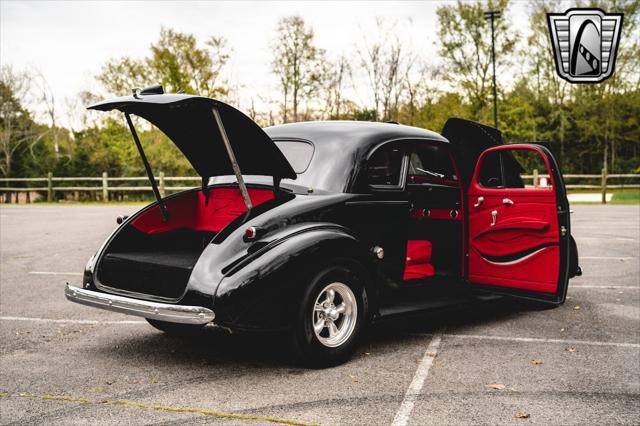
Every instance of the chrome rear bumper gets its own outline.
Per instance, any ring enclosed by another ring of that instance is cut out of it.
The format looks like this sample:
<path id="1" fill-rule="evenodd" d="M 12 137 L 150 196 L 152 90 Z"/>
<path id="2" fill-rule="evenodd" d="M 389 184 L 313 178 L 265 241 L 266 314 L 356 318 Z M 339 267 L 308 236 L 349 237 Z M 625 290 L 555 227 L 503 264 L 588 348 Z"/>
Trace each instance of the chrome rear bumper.
<path id="1" fill-rule="evenodd" d="M 78 288 L 67 284 L 65 291 L 65 295 L 68 300 L 85 305 L 136 316 L 140 316 L 151 319 L 175 323 L 192 324 L 206 324 L 214 320 L 215 316 L 214 312 L 210 309 L 198 306 L 187 306 L 153 302 L 141 300 Z"/>

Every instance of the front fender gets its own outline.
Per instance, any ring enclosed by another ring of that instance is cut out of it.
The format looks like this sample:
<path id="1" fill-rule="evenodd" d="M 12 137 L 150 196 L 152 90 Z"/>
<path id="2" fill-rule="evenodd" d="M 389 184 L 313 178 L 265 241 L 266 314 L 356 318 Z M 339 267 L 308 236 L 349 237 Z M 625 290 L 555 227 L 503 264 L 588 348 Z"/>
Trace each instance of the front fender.
<path id="1" fill-rule="evenodd" d="M 308 228 L 304 228 L 271 242 L 247 257 L 229 267 L 217 288 L 214 304 L 218 324 L 237 329 L 258 329 L 279 330 L 288 328 L 295 317 L 304 288 L 318 270 L 328 264 L 339 262 L 351 264 L 360 269 L 364 276 L 376 266 L 368 247 L 366 247 L 344 228 L 336 225 L 317 225 Z M 365 282 L 372 282 L 366 275 Z"/>

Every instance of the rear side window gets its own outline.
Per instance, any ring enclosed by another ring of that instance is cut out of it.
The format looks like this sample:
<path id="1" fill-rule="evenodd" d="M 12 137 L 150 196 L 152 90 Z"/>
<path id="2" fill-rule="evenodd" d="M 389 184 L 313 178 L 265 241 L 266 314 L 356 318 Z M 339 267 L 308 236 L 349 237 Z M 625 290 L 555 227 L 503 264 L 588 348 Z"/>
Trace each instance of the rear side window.
<path id="1" fill-rule="evenodd" d="M 415 183 L 430 182 L 434 182 L 457 181 L 457 177 L 455 174 L 451 158 L 446 150 L 439 146 L 433 145 L 423 145 L 415 148 L 411 154 L 409 165 L 409 182 Z"/>
<path id="2" fill-rule="evenodd" d="M 367 167 L 367 172 L 368 184 L 375 187 L 391 187 L 396 188 L 402 186 L 402 172 L 404 155 L 402 151 L 397 148 L 390 146 L 378 149 L 369 159 Z"/>
<path id="3" fill-rule="evenodd" d="M 285 140 L 281 140 L 277 141 L 274 141 L 276 145 L 281 151 L 294 170 L 296 174 L 304 173 L 308 167 L 312 158 L 314 151 L 314 147 L 311 143 L 303 141 Z"/>

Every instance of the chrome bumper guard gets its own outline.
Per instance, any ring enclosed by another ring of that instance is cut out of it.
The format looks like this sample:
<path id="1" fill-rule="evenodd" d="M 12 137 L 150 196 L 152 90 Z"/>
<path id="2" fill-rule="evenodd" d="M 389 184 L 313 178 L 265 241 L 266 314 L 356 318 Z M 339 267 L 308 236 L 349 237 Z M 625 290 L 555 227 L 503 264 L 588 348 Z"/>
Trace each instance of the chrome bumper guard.
<path id="1" fill-rule="evenodd" d="M 141 300 L 88 290 L 68 285 L 67 283 L 65 290 L 65 295 L 67 299 L 73 302 L 103 309 L 167 322 L 189 324 L 206 324 L 214 320 L 215 316 L 214 312 L 210 309 L 198 306 L 188 306 L 160 303 Z"/>

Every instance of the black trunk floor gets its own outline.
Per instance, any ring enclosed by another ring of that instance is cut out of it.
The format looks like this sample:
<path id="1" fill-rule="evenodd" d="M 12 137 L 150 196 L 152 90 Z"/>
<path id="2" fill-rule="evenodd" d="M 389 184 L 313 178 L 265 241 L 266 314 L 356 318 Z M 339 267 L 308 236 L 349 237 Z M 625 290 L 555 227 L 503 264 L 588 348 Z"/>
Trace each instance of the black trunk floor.
<path id="1" fill-rule="evenodd" d="M 202 252 L 200 251 L 164 251 L 142 252 L 133 252 L 107 253 L 106 258 L 110 260 L 119 260 L 143 264 L 185 269 L 192 269 Z"/>

